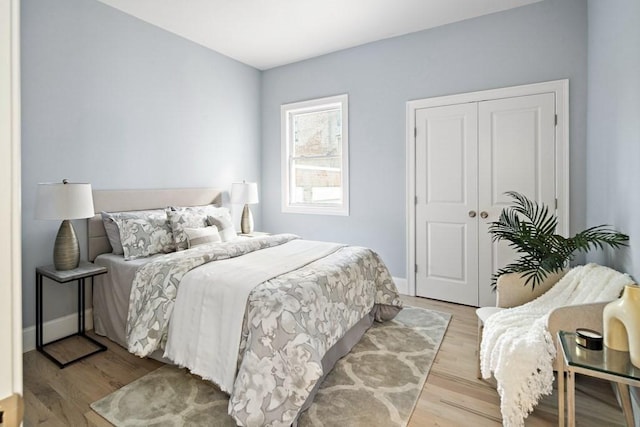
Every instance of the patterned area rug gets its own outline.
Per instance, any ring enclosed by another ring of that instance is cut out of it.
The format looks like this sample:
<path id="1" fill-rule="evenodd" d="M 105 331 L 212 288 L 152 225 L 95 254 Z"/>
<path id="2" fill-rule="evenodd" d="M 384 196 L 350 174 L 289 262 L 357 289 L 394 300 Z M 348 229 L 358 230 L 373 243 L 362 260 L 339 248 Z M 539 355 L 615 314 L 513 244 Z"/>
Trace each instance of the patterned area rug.
<path id="1" fill-rule="evenodd" d="M 339 361 L 321 386 L 312 405 L 299 419 L 299 426 L 406 426 L 425 382 L 450 320 L 450 314 L 412 307 L 405 307 L 394 320 L 381 324 L 375 322 L 351 352 Z M 90 405 L 96 412 L 118 427 L 145 426 L 236 426 L 227 413 L 228 397 L 212 384 L 173 366 L 163 366 Z"/>

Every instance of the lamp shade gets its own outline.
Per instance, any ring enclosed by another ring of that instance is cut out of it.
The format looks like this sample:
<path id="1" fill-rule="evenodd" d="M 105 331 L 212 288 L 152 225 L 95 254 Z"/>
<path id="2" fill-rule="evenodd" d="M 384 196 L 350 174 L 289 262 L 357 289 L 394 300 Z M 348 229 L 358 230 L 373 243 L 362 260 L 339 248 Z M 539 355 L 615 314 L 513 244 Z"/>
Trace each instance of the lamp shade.
<path id="1" fill-rule="evenodd" d="M 259 202 L 258 194 L 257 183 L 253 182 L 244 182 L 240 183 L 233 183 L 231 193 L 231 204 L 254 204 Z"/>
<path id="2" fill-rule="evenodd" d="M 62 220 L 88 218 L 94 216 L 94 208 L 92 194 L 91 184 L 85 183 L 69 183 L 65 181 L 62 183 L 40 183 L 37 187 L 36 214 L 36 219 Z"/>

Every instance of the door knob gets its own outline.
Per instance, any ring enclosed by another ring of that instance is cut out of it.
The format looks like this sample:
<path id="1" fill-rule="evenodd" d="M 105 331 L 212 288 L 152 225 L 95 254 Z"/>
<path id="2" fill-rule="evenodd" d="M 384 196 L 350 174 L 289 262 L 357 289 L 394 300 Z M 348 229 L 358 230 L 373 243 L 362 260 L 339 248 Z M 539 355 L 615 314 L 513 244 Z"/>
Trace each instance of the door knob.
<path id="1" fill-rule="evenodd" d="M 476 212 L 472 210 L 473 211 L 469 211 L 469 214 L 468 212 L 469 217 L 473 218 L 476 217 Z"/>
<path id="2" fill-rule="evenodd" d="M 488 217 L 488 213 L 486 211 L 482 211 L 480 214 L 481 218 L 486 219 Z"/>

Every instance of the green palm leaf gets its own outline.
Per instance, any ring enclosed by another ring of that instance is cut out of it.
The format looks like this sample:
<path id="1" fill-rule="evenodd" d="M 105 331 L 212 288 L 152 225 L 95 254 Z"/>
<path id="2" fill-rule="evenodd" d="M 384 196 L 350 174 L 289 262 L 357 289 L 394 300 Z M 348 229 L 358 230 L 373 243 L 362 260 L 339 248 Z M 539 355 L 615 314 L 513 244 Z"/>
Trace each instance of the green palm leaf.
<path id="1" fill-rule="evenodd" d="M 592 249 L 601 249 L 608 247 L 617 248 L 626 245 L 629 238 L 626 234 L 620 233 L 606 225 L 601 225 L 589 228 L 570 238 L 566 238 L 555 233 L 558 221 L 554 213 L 549 210 L 548 206 L 534 202 L 516 192 L 507 192 L 506 194 L 513 199 L 513 206 L 503 209 L 497 221 L 491 222 L 489 226 L 489 231 L 493 241 L 505 241 L 519 255 L 518 259 L 495 272 L 492 277 L 491 286 L 495 288 L 498 276 L 508 273 L 521 273 L 525 279 L 525 285 L 531 284 L 533 288 L 541 283 L 551 274 L 562 271 L 574 258 L 577 252 L 585 253 Z"/>

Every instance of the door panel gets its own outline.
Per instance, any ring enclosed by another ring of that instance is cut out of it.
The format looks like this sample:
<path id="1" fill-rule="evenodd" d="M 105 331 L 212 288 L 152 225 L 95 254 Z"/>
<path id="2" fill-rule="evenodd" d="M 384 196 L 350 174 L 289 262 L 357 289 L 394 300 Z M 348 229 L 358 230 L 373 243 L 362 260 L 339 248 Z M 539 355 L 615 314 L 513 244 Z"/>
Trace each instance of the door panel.
<path id="1" fill-rule="evenodd" d="M 427 202 L 431 204 L 445 203 L 450 204 L 457 204 L 464 203 L 466 194 L 465 187 L 465 179 L 466 171 L 464 159 L 465 143 L 465 117 L 457 113 L 452 117 L 434 117 L 429 120 L 427 128 L 426 161 L 427 166 L 425 179 L 426 195 Z"/>
<path id="2" fill-rule="evenodd" d="M 502 209 L 510 203 L 505 191 L 517 191 L 534 200 L 553 206 L 555 202 L 555 98 L 553 93 L 541 94 L 416 110 L 416 285 L 416 295 L 464 304 L 487 306 L 495 304 L 495 296 L 489 285 L 492 273 L 514 259 L 513 251 L 505 244 L 492 242 L 488 230 L 488 223 L 497 219 Z"/>
<path id="3" fill-rule="evenodd" d="M 465 224 L 456 224 L 429 222 L 427 229 L 427 243 L 435 246 L 427 248 L 427 276 L 431 278 L 447 280 L 453 282 L 464 283 L 466 279 L 465 259 L 459 255 L 467 253 L 466 248 L 467 236 L 466 232 L 467 228 Z"/>
<path id="4" fill-rule="evenodd" d="M 477 103 L 457 105 L 416 110 L 416 259 L 417 271 L 416 275 L 417 295 L 476 306 L 478 299 L 478 264 L 477 219 L 469 216 L 469 212 L 477 210 Z"/>
<path id="5" fill-rule="evenodd" d="M 495 305 L 495 296 L 489 286 L 491 275 L 496 271 L 514 259 L 514 252 L 503 243 L 497 244 L 492 242 L 488 230 L 488 223 L 497 220 L 503 208 L 511 203 L 511 199 L 504 194 L 507 191 L 516 191 L 535 201 L 544 203 L 553 208 L 555 201 L 555 98 L 553 93 L 540 94 L 480 102 L 478 108 L 478 168 L 479 174 L 478 211 L 488 213 L 487 219 L 480 218 L 478 243 L 480 247 L 479 274 L 479 306 Z"/>

